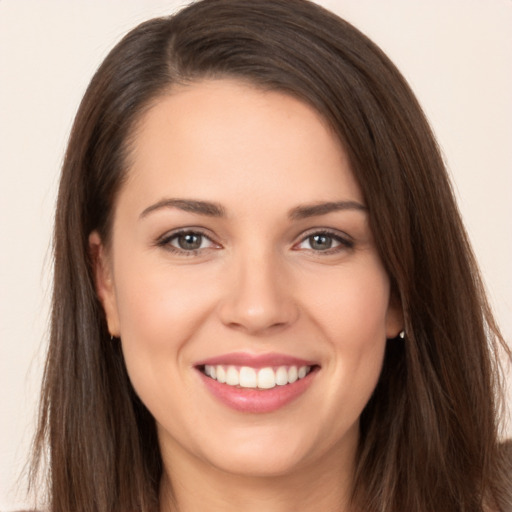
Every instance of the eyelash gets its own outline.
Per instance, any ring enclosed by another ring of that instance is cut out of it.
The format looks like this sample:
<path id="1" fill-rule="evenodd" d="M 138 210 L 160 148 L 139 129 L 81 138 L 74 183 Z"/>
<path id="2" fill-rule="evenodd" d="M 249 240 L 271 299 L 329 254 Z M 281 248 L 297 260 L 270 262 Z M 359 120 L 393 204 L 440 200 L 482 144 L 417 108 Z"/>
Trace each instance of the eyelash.
<path id="1" fill-rule="evenodd" d="M 326 229 L 314 229 L 302 235 L 301 241 L 294 245 L 294 248 L 301 245 L 308 240 L 316 236 L 323 236 L 332 239 L 340 245 L 333 247 L 324 250 L 305 249 L 318 255 L 328 255 L 335 254 L 344 250 L 351 249 L 354 247 L 354 241 L 349 238 L 348 235 L 343 236 L 337 231 Z"/>
<path id="2" fill-rule="evenodd" d="M 297 247 L 316 236 L 323 236 L 332 239 L 340 245 L 323 250 L 305 249 L 310 252 L 322 255 L 328 255 L 337 253 L 343 250 L 352 249 L 355 243 L 346 236 L 341 236 L 339 232 L 326 229 L 315 229 L 303 234 L 301 240 L 293 246 L 293 250 L 300 250 Z M 199 229 L 194 229 L 186 228 L 165 235 L 156 241 L 156 245 L 163 248 L 169 252 L 188 257 L 197 255 L 206 249 L 211 249 L 211 247 L 194 249 L 188 250 L 176 247 L 172 245 L 172 241 L 177 240 L 180 236 L 189 235 L 194 235 L 209 240 L 212 245 L 219 247 L 207 234 Z"/>
<path id="3" fill-rule="evenodd" d="M 170 252 L 188 257 L 197 255 L 206 248 L 201 248 L 188 250 L 176 247 L 171 244 L 172 241 L 177 239 L 181 236 L 188 235 L 193 235 L 201 237 L 210 241 L 214 245 L 218 245 L 204 232 L 196 228 L 192 229 L 188 228 L 186 229 L 182 229 L 165 235 L 156 241 L 156 245 Z"/>

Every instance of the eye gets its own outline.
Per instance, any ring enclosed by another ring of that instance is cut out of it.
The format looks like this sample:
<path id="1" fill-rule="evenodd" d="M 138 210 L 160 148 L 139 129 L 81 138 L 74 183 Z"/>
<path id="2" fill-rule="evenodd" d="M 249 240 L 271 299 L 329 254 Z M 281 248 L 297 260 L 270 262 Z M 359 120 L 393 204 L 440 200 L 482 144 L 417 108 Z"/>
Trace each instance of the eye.
<path id="1" fill-rule="evenodd" d="M 202 232 L 189 230 L 172 233 L 164 236 L 157 243 L 157 245 L 171 251 L 188 255 L 195 254 L 203 249 L 218 248 L 218 245 L 214 243 L 211 239 Z"/>
<path id="2" fill-rule="evenodd" d="M 195 250 L 200 249 L 203 245 L 206 239 L 202 234 L 190 232 L 177 235 L 170 240 L 170 244 L 175 247 L 179 248 L 183 250 Z"/>
<path id="3" fill-rule="evenodd" d="M 333 244 L 337 243 L 332 236 L 324 234 L 314 234 L 316 235 L 309 236 L 304 242 L 308 244 L 310 249 L 322 251 L 327 250 L 333 247 Z"/>
<path id="4" fill-rule="evenodd" d="M 317 232 L 311 233 L 301 240 L 294 248 L 308 250 L 316 252 L 325 252 L 329 253 L 336 252 L 340 250 L 353 247 L 353 242 L 346 237 L 344 237 L 339 234 L 328 231 Z"/>

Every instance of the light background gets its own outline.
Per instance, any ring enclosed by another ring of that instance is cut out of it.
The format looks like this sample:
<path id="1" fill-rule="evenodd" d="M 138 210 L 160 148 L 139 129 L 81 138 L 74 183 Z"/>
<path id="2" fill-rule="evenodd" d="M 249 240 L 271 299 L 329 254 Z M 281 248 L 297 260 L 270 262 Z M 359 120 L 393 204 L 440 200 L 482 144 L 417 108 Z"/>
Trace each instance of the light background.
<path id="1" fill-rule="evenodd" d="M 15 493 L 15 481 L 23 466 L 33 431 L 35 408 L 46 340 L 50 292 L 50 237 L 58 175 L 71 122 L 85 88 L 97 66 L 123 34 L 145 19 L 170 13 L 187 1 L 129 0 L 122 1 L 79 0 L 0 0 L 0 510 L 5 511 L 24 506 L 22 479 L 21 492 Z M 512 341 L 512 0 L 333 0 L 320 2 L 347 19 L 376 41 L 400 68 L 416 92 L 436 132 L 455 184 L 457 197 L 505 337 Z"/>

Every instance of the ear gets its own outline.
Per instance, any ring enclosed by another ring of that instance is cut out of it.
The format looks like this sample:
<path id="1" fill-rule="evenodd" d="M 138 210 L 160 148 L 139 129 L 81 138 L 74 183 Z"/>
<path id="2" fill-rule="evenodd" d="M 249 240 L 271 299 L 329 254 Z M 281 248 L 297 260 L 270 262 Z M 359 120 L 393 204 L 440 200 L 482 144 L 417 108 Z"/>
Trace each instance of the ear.
<path id="1" fill-rule="evenodd" d="M 109 332 L 111 336 L 120 337 L 120 329 L 119 320 L 116 297 L 111 265 L 104 245 L 98 232 L 94 230 L 89 236 L 89 252 L 92 260 L 96 291 L 104 310 L 107 322 Z"/>
<path id="2" fill-rule="evenodd" d="M 399 334 L 404 328 L 404 322 L 402 306 L 401 302 L 397 294 L 392 292 L 390 296 L 388 308 L 386 315 L 386 337 L 389 339 L 396 338 Z"/>

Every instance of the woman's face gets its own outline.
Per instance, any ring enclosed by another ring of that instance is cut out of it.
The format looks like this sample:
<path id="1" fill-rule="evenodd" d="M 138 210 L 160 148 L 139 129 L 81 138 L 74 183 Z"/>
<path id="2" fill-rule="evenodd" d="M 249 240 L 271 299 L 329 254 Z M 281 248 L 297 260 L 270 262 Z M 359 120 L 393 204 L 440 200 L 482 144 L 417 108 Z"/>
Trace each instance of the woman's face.
<path id="1" fill-rule="evenodd" d="M 233 473 L 256 475 L 286 474 L 305 467 L 353 457 L 358 435 L 358 419 L 379 378 L 386 339 L 398 335 L 402 321 L 400 311 L 390 303 L 390 284 L 375 247 L 362 194 L 351 171 L 347 156 L 326 124 L 312 108 L 285 94 L 263 91 L 233 81 L 216 80 L 176 88 L 145 113 L 136 130 L 127 178 L 116 201 L 111 248 L 107 254 L 96 232 L 90 236 L 91 249 L 98 252 L 97 285 L 112 335 L 120 336 L 127 369 L 134 388 L 156 420 L 163 457 L 168 466 L 179 467 L 190 460 Z"/>

